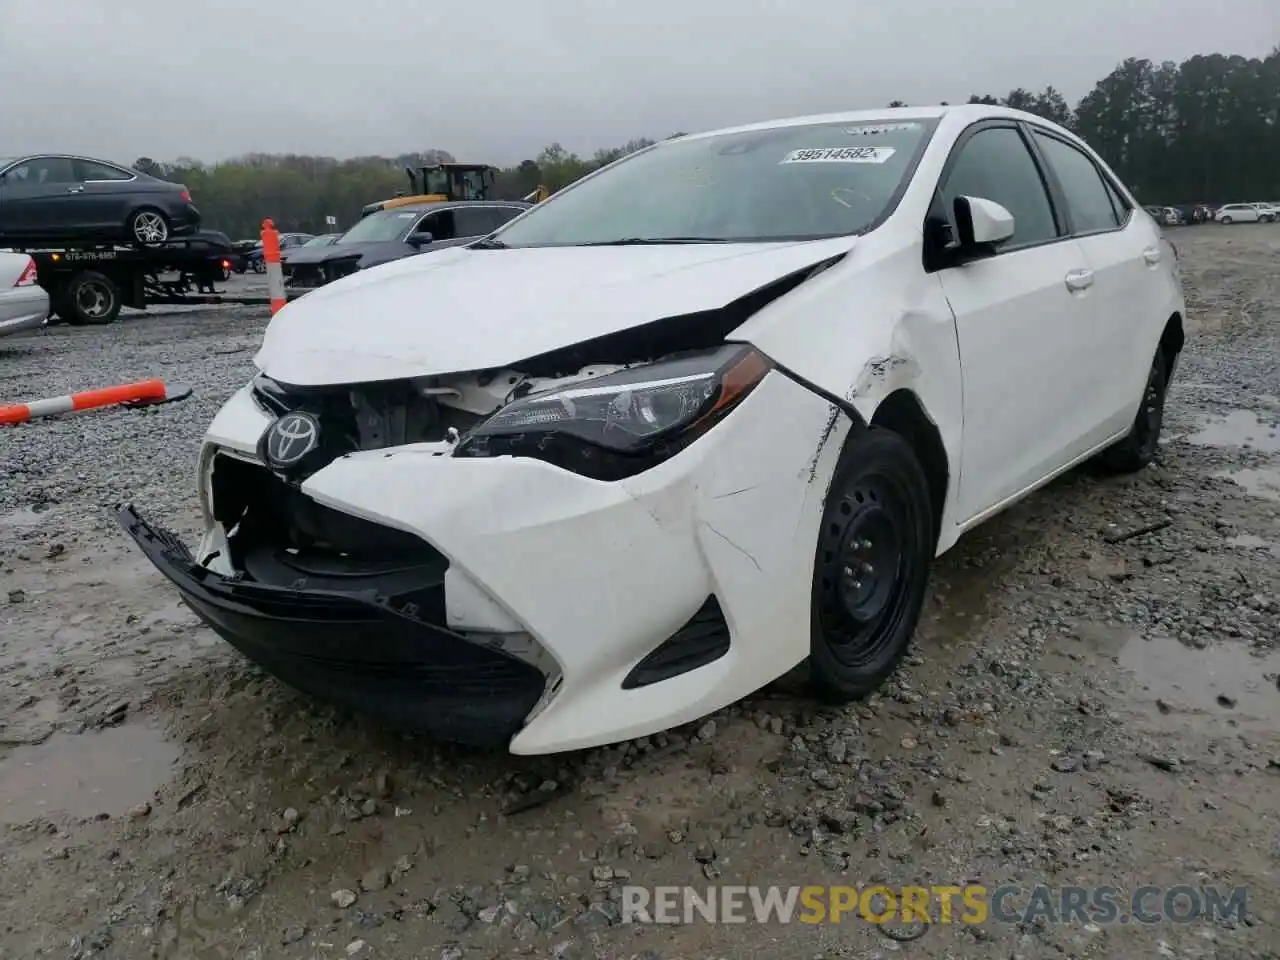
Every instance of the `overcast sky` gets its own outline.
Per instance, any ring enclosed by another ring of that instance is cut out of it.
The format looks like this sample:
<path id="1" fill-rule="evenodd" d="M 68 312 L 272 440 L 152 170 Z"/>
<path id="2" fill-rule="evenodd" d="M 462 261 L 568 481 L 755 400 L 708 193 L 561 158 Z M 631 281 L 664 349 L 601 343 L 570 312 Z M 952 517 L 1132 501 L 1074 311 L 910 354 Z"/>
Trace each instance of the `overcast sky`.
<path id="1" fill-rule="evenodd" d="M 1073 103 L 1126 56 L 1179 61 L 1199 52 L 1264 56 L 1280 38 L 1280 0 L 632 0 L 479 0 L 473 4 L 417 0 L 0 0 L 0 155 L 44 151 L 78 152 L 129 163 L 141 154 L 163 160 L 185 155 L 214 161 L 252 151 L 353 155 L 442 148 L 460 159 L 505 164 L 528 157 L 553 140 L 581 153 L 627 141 L 796 114 L 881 106 L 894 98 L 916 104 L 963 100 L 970 93 L 1056 85 Z"/>

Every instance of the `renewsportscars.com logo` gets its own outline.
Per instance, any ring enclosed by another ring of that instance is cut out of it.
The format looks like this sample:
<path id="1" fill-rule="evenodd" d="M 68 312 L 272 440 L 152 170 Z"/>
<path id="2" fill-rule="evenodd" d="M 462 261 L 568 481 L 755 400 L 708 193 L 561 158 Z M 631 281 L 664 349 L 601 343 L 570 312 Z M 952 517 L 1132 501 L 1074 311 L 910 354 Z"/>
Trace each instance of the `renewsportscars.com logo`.
<path id="1" fill-rule="evenodd" d="M 1144 885 L 1127 892 L 1118 886 L 1001 886 L 990 888 L 981 885 L 885 886 L 724 886 L 700 888 L 676 886 L 624 886 L 621 890 L 621 918 L 624 923 L 690 924 L 695 923 L 833 923 L 857 919 L 876 924 L 897 923 L 983 924 L 989 921 L 1011 924 L 1124 924 L 1189 923 L 1203 919 L 1244 921 L 1247 911 L 1247 888 Z"/>

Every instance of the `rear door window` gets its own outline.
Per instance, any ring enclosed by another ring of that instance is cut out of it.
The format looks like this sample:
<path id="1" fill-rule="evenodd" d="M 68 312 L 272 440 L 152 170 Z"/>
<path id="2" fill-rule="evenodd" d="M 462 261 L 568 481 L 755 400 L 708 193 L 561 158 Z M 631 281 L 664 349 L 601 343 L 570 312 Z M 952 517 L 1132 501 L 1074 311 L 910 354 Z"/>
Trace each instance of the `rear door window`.
<path id="1" fill-rule="evenodd" d="M 493 208 L 464 208 L 453 210 L 457 233 L 458 237 L 484 236 L 496 228 Z"/>
<path id="2" fill-rule="evenodd" d="M 490 229 L 493 230 L 504 225 L 519 215 L 524 212 L 524 208 L 514 207 L 498 207 L 489 209 L 492 221 L 492 225 Z"/>
<path id="3" fill-rule="evenodd" d="M 1092 159 L 1076 147 L 1058 138 L 1036 130 L 1033 134 L 1056 177 L 1064 195 L 1073 231 L 1077 235 L 1115 229 L 1122 222 L 1113 205 L 1112 196 Z"/>
<path id="4" fill-rule="evenodd" d="M 96 161 L 84 159 L 77 159 L 73 161 L 77 179 L 88 182 L 119 181 L 127 181 L 133 178 L 133 174 L 118 167 Z"/>

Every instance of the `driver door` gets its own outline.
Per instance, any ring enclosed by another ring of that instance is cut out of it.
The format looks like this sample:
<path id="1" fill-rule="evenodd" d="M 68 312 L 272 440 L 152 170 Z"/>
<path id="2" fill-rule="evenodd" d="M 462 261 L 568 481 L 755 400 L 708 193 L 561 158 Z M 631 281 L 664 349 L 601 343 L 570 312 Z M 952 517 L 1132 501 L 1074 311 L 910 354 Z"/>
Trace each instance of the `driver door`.
<path id="1" fill-rule="evenodd" d="M 59 238 L 73 235 L 78 224 L 79 196 L 84 187 L 76 178 L 71 159 L 61 157 L 35 157 L 10 167 L 0 182 L 0 227 L 5 235 L 24 238 Z"/>
<path id="2" fill-rule="evenodd" d="M 454 220 L 454 211 L 450 209 L 431 212 L 421 218 L 406 237 L 406 242 L 413 242 L 415 238 L 420 238 L 425 234 L 431 234 L 431 242 L 422 244 L 417 248 L 422 251 L 429 250 L 438 241 L 453 239 L 455 235 Z"/>
<path id="3" fill-rule="evenodd" d="M 964 195 L 996 201 L 1014 214 L 1014 236 L 1000 245 L 993 256 L 938 270 L 938 276 L 955 318 L 963 382 L 963 444 L 958 498 L 963 522 L 984 513 L 1036 483 L 1077 455 L 1088 429 L 1083 421 L 1081 389 L 1088 381 L 1086 363 L 1092 355 L 1082 337 L 1091 327 L 1086 323 L 1092 275 L 1078 242 L 1066 235 L 1064 220 L 1055 210 L 1042 172 L 1016 124 L 997 121 L 976 125 L 962 136 L 944 169 L 931 218 L 950 217 L 955 197 Z"/>

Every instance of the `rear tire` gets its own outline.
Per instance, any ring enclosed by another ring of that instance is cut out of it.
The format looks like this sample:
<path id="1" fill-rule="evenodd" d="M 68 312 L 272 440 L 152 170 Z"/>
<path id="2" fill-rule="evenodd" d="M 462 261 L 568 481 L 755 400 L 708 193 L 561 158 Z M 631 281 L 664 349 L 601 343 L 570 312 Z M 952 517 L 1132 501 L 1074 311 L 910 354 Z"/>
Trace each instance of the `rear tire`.
<path id="1" fill-rule="evenodd" d="M 1100 453 L 1096 462 L 1103 472 L 1114 474 L 1134 473 L 1144 468 L 1155 459 L 1162 425 L 1165 396 L 1167 389 L 1167 365 L 1163 347 L 1157 346 L 1141 401 L 1130 432 L 1123 439 Z"/>
<path id="2" fill-rule="evenodd" d="M 65 287 L 57 312 L 74 325 L 104 325 L 112 323 L 118 317 L 122 304 L 121 291 L 109 277 L 95 271 L 84 271 L 75 275 Z"/>
<path id="3" fill-rule="evenodd" d="M 132 243 L 144 246 L 166 243 L 172 235 L 171 224 L 163 212 L 151 207 L 144 207 L 132 212 L 127 219 L 127 229 Z"/>
<path id="4" fill-rule="evenodd" d="M 810 679 L 819 697 L 839 704 L 867 696 L 891 674 L 907 650 L 918 622 L 936 544 L 932 502 L 927 478 L 911 446 L 900 436 L 884 428 L 871 427 L 850 438 L 843 450 L 827 495 L 816 551 L 812 589 Z"/>

